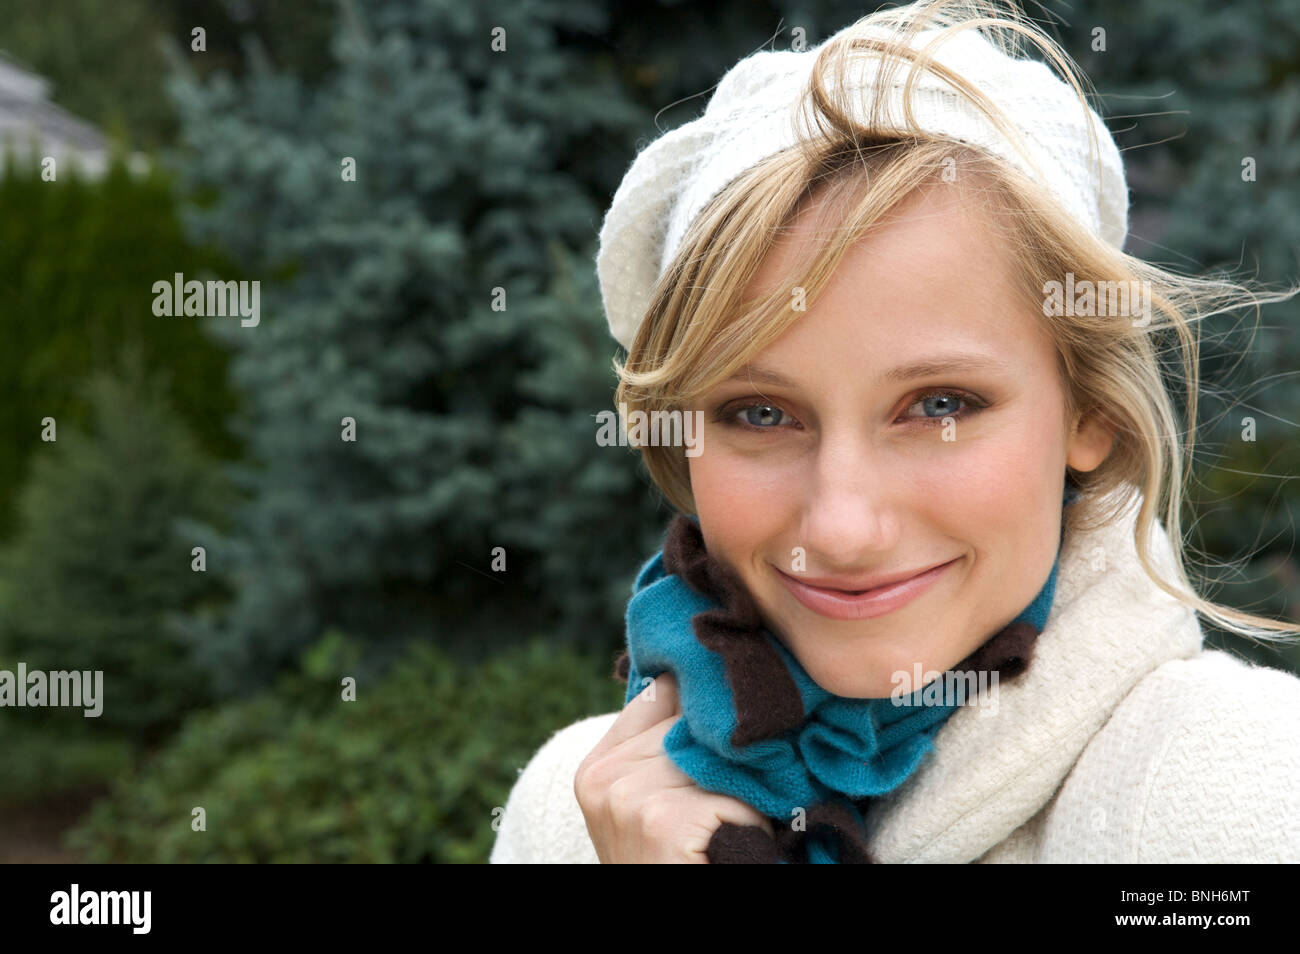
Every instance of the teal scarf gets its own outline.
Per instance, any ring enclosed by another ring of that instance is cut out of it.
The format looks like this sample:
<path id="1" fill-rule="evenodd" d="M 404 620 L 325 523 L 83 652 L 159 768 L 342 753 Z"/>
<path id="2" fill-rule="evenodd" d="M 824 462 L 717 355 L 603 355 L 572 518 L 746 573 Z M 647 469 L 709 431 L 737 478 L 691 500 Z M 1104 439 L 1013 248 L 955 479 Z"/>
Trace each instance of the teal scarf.
<path id="1" fill-rule="evenodd" d="M 753 602 L 735 576 L 705 551 L 697 519 L 679 515 L 671 522 L 665 545 L 638 573 L 626 614 L 627 649 L 616 670 L 627 679 L 626 706 L 657 675 L 670 670 L 678 685 L 682 714 L 662 740 L 666 752 L 676 765 L 703 789 L 737 798 L 771 819 L 778 837 L 775 842 L 760 828 L 722 824 L 709 844 L 708 857 L 713 863 L 871 863 L 863 817 L 868 801 L 896 789 L 915 771 L 943 723 L 965 701 L 963 687 L 977 684 L 976 674 L 1013 678 L 1027 667 L 1035 638 L 1046 625 L 1056 586 L 1060 550 L 1044 587 L 1014 620 L 941 678 L 907 695 L 880 699 L 840 698 L 816 684 L 786 647 L 764 627 Z M 954 703 L 936 699 L 936 691 L 945 685 L 958 690 Z M 1062 506 L 1075 500 L 1079 493 L 1067 482 Z"/>

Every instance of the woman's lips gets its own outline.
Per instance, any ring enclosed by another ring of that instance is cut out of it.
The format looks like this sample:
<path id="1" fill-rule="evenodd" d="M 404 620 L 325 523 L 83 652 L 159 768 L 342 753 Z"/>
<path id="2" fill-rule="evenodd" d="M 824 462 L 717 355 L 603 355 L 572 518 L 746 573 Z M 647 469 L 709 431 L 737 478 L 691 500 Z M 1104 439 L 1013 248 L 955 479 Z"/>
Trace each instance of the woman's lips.
<path id="1" fill-rule="evenodd" d="M 930 587 L 962 557 L 953 560 L 903 581 L 856 593 L 813 586 L 787 574 L 774 567 L 782 583 L 801 604 L 820 615 L 835 619 L 854 620 L 883 616 L 906 605 Z"/>

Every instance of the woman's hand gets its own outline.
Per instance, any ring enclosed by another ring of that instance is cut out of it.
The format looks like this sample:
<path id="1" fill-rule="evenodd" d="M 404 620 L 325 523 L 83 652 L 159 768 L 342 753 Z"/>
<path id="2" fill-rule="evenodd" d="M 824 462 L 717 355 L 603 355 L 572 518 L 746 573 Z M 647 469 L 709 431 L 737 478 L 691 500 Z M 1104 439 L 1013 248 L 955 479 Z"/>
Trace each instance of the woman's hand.
<path id="1" fill-rule="evenodd" d="M 681 716 L 679 694 L 672 673 L 662 673 L 625 707 L 611 727 L 580 765 L 574 778 L 574 790 L 600 863 L 708 863 L 706 850 L 713 833 L 724 822 L 759 826 L 773 836 L 772 823 L 752 807 L 736 799 L 703 790 L 671 761 L 664 749 L 663 738 Z"/>

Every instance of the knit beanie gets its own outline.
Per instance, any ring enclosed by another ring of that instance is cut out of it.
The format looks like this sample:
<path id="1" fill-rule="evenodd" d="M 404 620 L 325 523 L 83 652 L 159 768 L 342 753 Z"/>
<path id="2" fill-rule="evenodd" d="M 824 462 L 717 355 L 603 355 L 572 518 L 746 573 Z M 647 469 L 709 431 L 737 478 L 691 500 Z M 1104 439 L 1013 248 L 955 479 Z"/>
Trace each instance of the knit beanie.
<path id="1" fill-rule="evenodd" d="M 878 15 L 853 23 L 818 45 L 802 51 L 760 51 L 741 60 L 723 76 L 701 116 L 662 135 L 637 154 L 615 194 L 602 226 L 596 265 L 606 315 L 613 337 L 628 350 L 650 303 L 656 283 L 671 264 L 691 223 L 719 191 L 757 163 L 811 136 L 800 114 L 818 54 L 829 44 L 864 38 L 898 42 L 897 19 L 877 20 Z M 1046 64 L 1014 55 L 980 29 L 929 28 L 916 32 L 908 42 L 917 51 L 938 40 L 929 50 L 938 66 L 952 71 L 990 99 L 1016 136 L 1013 142 L 961 91 L 931 67 L 918 73 L 908 98 L 916 132 L 969 145 L 1008 162 L 1045 188 L 1072 218 L 1098 238 L 1120 249 L 1127 233 L 1128 195 L 1120 152 L 1100 117 Z M 872 114 L 883 132 L 907 131 L 904 102 L 910 63 L 888 69 L 885 57 L 870 49 L 853 49 L 849 68 L 841 72 L 856 120 L 866 126 Z M 893 17 L 908 14 L 905 9 L 885 11 Z"/>

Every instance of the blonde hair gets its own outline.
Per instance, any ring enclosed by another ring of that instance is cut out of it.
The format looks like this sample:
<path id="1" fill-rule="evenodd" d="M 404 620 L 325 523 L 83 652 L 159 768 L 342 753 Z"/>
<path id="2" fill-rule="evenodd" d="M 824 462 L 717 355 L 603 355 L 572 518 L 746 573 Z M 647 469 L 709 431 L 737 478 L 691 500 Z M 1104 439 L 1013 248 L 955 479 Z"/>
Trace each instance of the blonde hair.
<path id="1" fill-rule="evenodd" d="M 1126 254 L 1082 228 L 1040 185 L 1004 159 L 918 130 L 906 102 L 902 129 L 882 122 L 878 96 L 864 124 L 856 120 L 843 82 L 825 83 L 827 67 L 842 76 L 856 49 L 878 52 L 889 69 L 911 60 L 907 91 L 927 67 L 945 76 L 1015 143 L 1017 136 L 996 105 L 962 78 L 932 63 L 931 49 L 962 30 L 979 29 L 1004 52 L 1018 56 L 1022 39 L 1033 43 L 1087 104 L 1077 68 L 1054 41 L 1016 11 L 978 0 L 921 0 L 913 5 L 865 16 L 819 52 L 801 108 L 811 114 L 813 132 L 795 146 L 769 157 L 732 181 L 697 216 L 657 285 L 624 364 L 614 360 L 619 408 L 649 413 L 683 409 L 772 343 L 799 317 L 784 289 L 802 287 L 806 304 L 815 301 L 850 247 L 916 190 L 942 181 L 959 183 L 963 197 L 978 196 L 990 225 L 1014 253 L 1017 292 L 1029 308 L 1042 315 L 1045 282 L 1073 273 L 1077 282 L 1149 282 L 1151 319 L 1144 327 L 1115 314 L 1043 316 L 1055 343 L 1069 414 L 1098 414 L 1116 429 L 1116 441 L 1104 462 L 1092 472 L 1067 472 L 1084 496 L 1064 512 L 1066 531 L 1095 529 L 1117 518 L 1133 488 L 1142 491 L 1135 533 L 1139 560 L 1155 584 L 1220 626 L 1249 638 L 1282 641 L 1300 632 L 1298 625 L 1240 611 L 1200 597 L 1188 578 L 1180 516 L 1195 446 L 1192 426 L 1183 440 L 1175 407 L 1162 379 L 1161 355 L 1177 352 L 1186 386 L 1186 420 L 1196 422 L 1200 319 L 1238 308 L 1289 299 L 1297 289 L 1275 293 L 1230 279 L 1183 276 Z M 792 266 L 788 280 L 750 301 L 741 298 L 779 237 L 817 199 L 833 237 Z M 683 448 L 645 445 L 640 450 L 653 481 L 676 508 L 695 512 Z M 1174 552 L 1175 581 L 1163 580 L 1148 552 L 1148 535 L 1160 509 Z M 939 26 L 939 38 L 923 50 L 912 49 L 913 34 Z M 890 27 L 893 39 L 881 39 L 879 27 Z"/>

